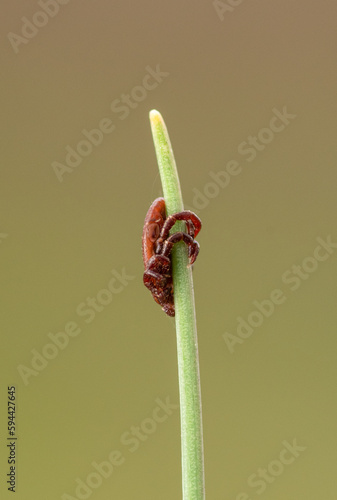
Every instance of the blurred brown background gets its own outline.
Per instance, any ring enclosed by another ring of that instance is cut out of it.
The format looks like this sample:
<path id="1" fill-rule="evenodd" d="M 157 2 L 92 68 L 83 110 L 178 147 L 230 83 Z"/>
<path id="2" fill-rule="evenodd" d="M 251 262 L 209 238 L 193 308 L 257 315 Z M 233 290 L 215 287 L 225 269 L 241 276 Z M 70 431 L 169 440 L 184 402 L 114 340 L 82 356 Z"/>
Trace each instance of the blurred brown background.
<path id="1" fill-rule="evenodd" d="M 335 166 L 336 156 L 336 3 L 331 1 L 213 1 L 159 2 L 22 0 L 2 5 L 2 159 L 0 248 L 1 258 L 2 347 L 1 352 L 1 498 L 11 498 L 7 486 L 7 386 L 17 386 L 17 499 L 181 499 L 179 409 L 178 388 L 174 322 L 164 315 L 142 284 L 141 233 L 146 210 L 161 191 L 148 117 L 150 109 L 159 109 L 167 124 L 176 157 L 186 207 L 196 211 L 202 219 L 201 252 L 194 269 L 203 405 L 207 499 L 221 500 L 336 498 L 336 291 L 337 249 Z"/>

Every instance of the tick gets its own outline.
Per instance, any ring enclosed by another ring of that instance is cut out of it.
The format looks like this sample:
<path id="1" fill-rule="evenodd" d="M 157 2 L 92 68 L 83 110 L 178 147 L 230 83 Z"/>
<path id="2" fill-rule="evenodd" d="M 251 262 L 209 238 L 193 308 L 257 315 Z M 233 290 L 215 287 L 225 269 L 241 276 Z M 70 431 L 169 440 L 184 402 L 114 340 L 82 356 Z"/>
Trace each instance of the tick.
<path id="1" fill-rule="evenodd" d="M 199 252 L 199 244 L 194 240 L 201 228 L 201 221 L 196 214 L 188 210 L 173 214 L 166 218 L 166 208 L 164 198 L 157 198 L 152 204 L 149 209 L 146 216 L 143 229 L 142 243 L 142 247 L 144 267 L 143 281 L 145 286 L 150 290 L 154 299 L 162 308 L 165 313 L 172 317 L 175 315 L 171 258 L 171 252 L 174 244 L 180 241 L 184 241 L 188 246 L 189 265 L 191 266 L 195 261 Z M 186 222 L 187 232 L 177 232 L 170 235 L 169 232 L 177 220 Z"/>

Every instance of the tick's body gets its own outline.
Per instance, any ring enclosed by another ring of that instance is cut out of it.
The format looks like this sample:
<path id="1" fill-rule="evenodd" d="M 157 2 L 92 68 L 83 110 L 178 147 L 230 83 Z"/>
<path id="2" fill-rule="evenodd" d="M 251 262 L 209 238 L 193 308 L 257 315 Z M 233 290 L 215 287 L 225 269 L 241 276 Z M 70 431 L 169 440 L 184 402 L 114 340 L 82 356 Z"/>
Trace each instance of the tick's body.
<path id="1" fill-rule="evenodd" d="M 143 257 L 144 266 L 146 269 L 146 266 L 151 257 L 155 254 L 155 250 L 156 242 L 160 235 L 160 233 L 166 219 L 166 209 L 165 202 L 164 198 L 157 198 L 151 205 L 148 211 L 144 222 L 142 243 Z"/>
<path id="2" fill-rule="evenodd" d="M 199 252 L 199 244 L 193 239 L 201 229 L 201 221 L 192 211 L 185 211 L 174 214 L 166 218 L 166 208 L 164 198 L 157 198 L 150 207 L 147 213 L 144 224 L 142 243 L 143 259 L 145 271 L 144 270 L 143 281 L 145 285 L 151 292 L 155 301 L 161 306 L 165 313 L 171 316 L 175 316 L 171 260 L 171 251 L 174 244 L 180 241 L 184 241 L 188 246 L 188 253 L 190 261 L 190 266 L 194 263 Z M 169 235 L 169 231 L 178 219 L 186 222 L 187 229 L 187 233 L 179 232 Z"/>

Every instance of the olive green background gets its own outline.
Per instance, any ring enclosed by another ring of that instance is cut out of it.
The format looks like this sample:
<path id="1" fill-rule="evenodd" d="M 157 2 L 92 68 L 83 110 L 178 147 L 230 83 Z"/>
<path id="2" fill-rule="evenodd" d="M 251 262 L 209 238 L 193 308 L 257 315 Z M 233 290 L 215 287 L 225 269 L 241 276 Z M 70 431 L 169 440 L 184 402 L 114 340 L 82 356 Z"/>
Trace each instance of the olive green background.
<path id="1" fill-rule="evenodd" d="M 294 0 L 227 1 L 232 9 L 218 13 L 212 1 L 68 1 L 58 7 L 48 4 L 54 17 L 41 15 L 38 1 L 4 2 L 1 18 L 2 100 L 1 224 L 0 228 L 1 298 L 0 498 L 12 498 L 7 490 L 7 386 L 17 386 L 17 500 L 96 499 L 181 499 L 179 409 L 157 412 L 158 400 L 179 403 L 174 321 L 164 315 L 142 283 L 141 233 L 146 210 L 161 191 L 148 117 L 149 110 L 158 109 L 165 119 L 174 149 L 186 207 L 197 211 L 204 224 L 198 239 L 202 248 L 194 272 L 202 391 L 207 499 L 223 500 L 283 499 L 336 499 L 337 426 L 336 421 L 336 292 L 337 248 L 317 253 L 318 239 L 337 241 L 336 212 L 336 3 L 332 1 Z M 115 127 L 77 166 L 57 179 L 52 162 L 65 163 L 67 145 L 75 149 L 84 138 L 82 131 L 96 129 L 103 119 Z M 261 316 L 249 315 L 278 288 L 285 299 L 247 335 L 229 349 L 228 334 L 237 335 L 238 317 L 260 322 Z M 23 17 L 44 25 L 15 49 L 7 34 L 22 35 Z M 123 458 L 107 478 L 98 477 L 92 464 L 107 461 L 115 449 Z M 250 163 L 241 143 L 258 134 L 265 142 Z M 141 90 L 148 66 L 166 73 L 154 89 Z M 276 109 L 293 115 L 278 133 L 267 130 Z M 49 335 L 71 329 L 76 322 L 78 336 L 62 336 L 65 348 L 54 349 Z M 107 301 L 102 310 L 80 316 L 88 296 Z M 313 269 L 295 282 L 292 266 L 303 263 Z M 112 281 L 114 294 L 104 292 L 115 271 L 127 275 L 124 282 Z M 93 485 L 82 497 L 75 491 L 78 478 Z M 301 446 L 293 461 L 288 451 L 283 465 L 285 443 Z M 32 362 L 35 351 L 52 356 L 37 368 Z M 115 111 L 123 94 L 133 96 L 125 111 Z M 239 164 L 238 171 L 224 181 L 226 169 L 233 159 Z M 139 426 L 142 437 L 126 444 L 132 430 Z M 261 469 L 267 469 L 268 477 L 255 484 Z M 222 171 L 217 185 L 211 176 Z M 307 259 L 316 255 L 327 260 Z"/>

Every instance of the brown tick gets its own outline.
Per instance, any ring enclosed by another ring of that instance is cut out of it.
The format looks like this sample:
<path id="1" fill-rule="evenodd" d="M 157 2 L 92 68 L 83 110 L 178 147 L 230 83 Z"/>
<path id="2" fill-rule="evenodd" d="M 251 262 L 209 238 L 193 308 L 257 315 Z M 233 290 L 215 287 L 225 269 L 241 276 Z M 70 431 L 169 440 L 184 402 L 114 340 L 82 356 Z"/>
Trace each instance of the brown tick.
<path id="1" fill-rule="evenodd" d="M 166 208 L 164 198 L 157 198 L 152 204 L 149 209 L 146 216 L 143 229 L 142 246 L 144 266 L 144 270 L 143 280 L 144 284 L 151 292 L 154 299 L 162 308 L 164 312 L 170 316 L 174 316 L 175 312 L 173 290 L 171 255 L 172 248 L 174 244 L 180 241 L 184 241 L 188 246 L 189 265 L 192 265 L 195 261 L 199 252 L 199 245 L 194 239 L 201 229 L 201 222 L 196 214 L 188 210 L 177 213 L 166 217 Z M 171 235 L 168 234 L 176 221 L 186 221 L 187 233 L 183 232 L 177 232 Z"/>

